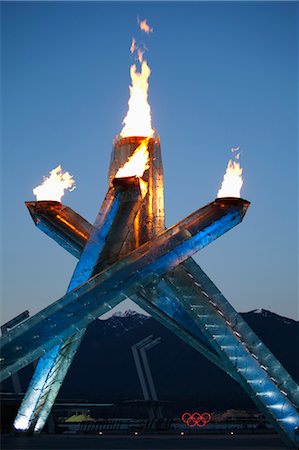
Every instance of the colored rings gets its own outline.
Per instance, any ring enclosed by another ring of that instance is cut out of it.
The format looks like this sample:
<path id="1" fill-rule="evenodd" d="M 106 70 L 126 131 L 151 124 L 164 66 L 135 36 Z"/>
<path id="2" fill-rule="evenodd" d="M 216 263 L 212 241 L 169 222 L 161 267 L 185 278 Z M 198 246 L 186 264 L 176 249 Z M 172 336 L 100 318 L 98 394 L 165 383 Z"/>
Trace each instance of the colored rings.
<path id="1" fill-rule="evenodd" d="M 199 427 L 203 427 L 207 425 L 211 420 L 211 416 L 209 413 L 205 412 L 201 414 L 197 412 L 192 413 L 186 412 L 184 413 L 183 413 L 181 418 L 182 420 L 188 427 L 193 428 L 197 426 Z"/>

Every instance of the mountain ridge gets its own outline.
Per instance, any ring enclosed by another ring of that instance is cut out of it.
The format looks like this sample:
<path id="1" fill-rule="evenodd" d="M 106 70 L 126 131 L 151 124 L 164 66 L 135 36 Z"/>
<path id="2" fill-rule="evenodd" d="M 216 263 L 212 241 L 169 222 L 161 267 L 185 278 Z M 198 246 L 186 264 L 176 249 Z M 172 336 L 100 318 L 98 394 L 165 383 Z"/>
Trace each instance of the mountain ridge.
<path id="1" fill-rule="evenodd" d="M 211 409 L 233 409 L 256 408 L 253 403 L 237 383 L 221 370 L 151 317 L 132 311 L 116 314 L 105 320 L 98 319 L 89 325 L 84 338 L 59 394 L 59 398 L 83 398 L 90 401 L 109 402 L 117 402 L 143 398 L 132 353 L 131 346 L 147 336 L 161 337 L 161 343 L 147 352 L 149 363 L 159 400 L 173 403 L 187 408 L 200 407 Z M 299 372 L 296 357 L 299 332 L 299 322 L 286 318 L 267 310 L 255 310 L 240 314 L 298 382 Z M 22 389 L 26 388 L 33 369 L 28 367 L 20 372 Z M 3 389 L 9 390 L 9 382 L 3 382 Z"/>

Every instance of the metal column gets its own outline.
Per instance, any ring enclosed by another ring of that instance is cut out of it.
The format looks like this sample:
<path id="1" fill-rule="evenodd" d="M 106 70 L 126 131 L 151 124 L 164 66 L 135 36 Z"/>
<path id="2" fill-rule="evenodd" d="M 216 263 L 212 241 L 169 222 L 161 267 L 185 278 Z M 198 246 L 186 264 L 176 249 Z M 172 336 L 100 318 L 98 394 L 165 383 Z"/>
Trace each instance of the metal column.
<path id="1" fill-rule="evenodd" d="M 48 417 L 57 395 L 76 352 L 83 338 L 85 332 L 85 328 L 77 330 L 75 334 L 69 336 L 64 343 L 57 345 L 41 358 L 36 369 L 20 408 L 14 423 L 14 429 L 27 432 L 40 431 L 43 427 Z M 117 186 L 109 191 L 101 208 L 88 241 L 85 246 L 73 275 L 67 292 L 70 292 L 86 281 L 93 275 L 100 256 L 105 246 L 108 235 L 111 228 L 124 201 L 129 205 L 129 214 L 133 213 L 132 220 L 137 212 L 138 202 L 140 198 L 139 184 L 137 180 L 133 180 L 129 188 L 130 194 L 128 198 L 128 188 L 124 189 L 123 183 L 127 184 L 128 179 L 123 182 L 119 180 Z"/>

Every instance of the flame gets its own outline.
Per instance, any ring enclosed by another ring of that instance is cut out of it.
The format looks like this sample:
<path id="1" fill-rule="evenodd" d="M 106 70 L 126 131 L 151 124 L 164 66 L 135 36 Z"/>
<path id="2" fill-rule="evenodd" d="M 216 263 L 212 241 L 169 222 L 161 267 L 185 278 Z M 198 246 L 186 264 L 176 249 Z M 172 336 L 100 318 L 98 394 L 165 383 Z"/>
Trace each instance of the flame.
<path id="1" fill-rule="evenodd" d="M 227 166 L 226 172 L 223 178 L 221 189 L 218 191 L 217 198 L 224 197 L 240 197 L 241 189 L 243 184 L 243 180 L 242 175 L 243 170 L 240 165 L 239 158 L 241 153 L 236 153 L 233 159 L 230 159 Z M 236 147 L 231 149 L 233 153 L 238 151 L 240 147 Z"/>
<path id="2" fill-rule="evenodd" d="M 135 49 L 136 41 L 133 37 L 132 40 L 130 48 L 130 52 L 133 53 L 134 53 Z"/>
<path id="3" fill-rule="evenodd" d="M 138 55 L 141 66 L 141 72 L 139 73 L 135 64 L 131 66 L 130 71 L 132 85 L 130 87 L 130 97 L 128 103 L 128 112 L 123 122 L 124 126 L 120 134 L 121 137 L 136 136 L 153 136 L 154 132 L 151 122 L 151 113 L 150 106 L 148 102 L 148 79 L 151 72 L 147 62 L 143 58 L 142 52 L 138 51 Z"/>
<path id="4" fill-rule="evenodd" d="M 147 136 L 152 137 L 154 133 L 151 120 L 151 110 L 148 101 L 148 92 L 149 82 L 148 82 L 151 71 L 146 60 L 143 59 L 144 52 L 146 48 L 143 44 L 141 49 L 134 38 L 132 38 L 130 49 L 131 54 L 135 53 L 135 58 L 138 63 L 131 65 L 130 70 L 131 83 L 130 88 L 130 97 L 128 103 L 128 111 L 123 121 L 123 126 L 120 137 L 139 136 Z M 140 21 L 138 17 L 138 22 L 142 30 L 151 30 L 146 21 Z M 140 64 L 140 70 L 137 70 L 137 64 Z"/>
<path id="5" fill-rule="evenodd" d="M 148 189 L 148 182 L 147 182 L 141 178 L 139 178 L 139 183 L 141 194 L 142 199 L 144 198 L 147 193 Z"/>
<path id="6" fill-rule="evenodd" d="M 138 56 L 138 60 L 140 64 L 142 64 L 144 51 L 141 51 L 139 48 L 137 51 Z"/>
<path id="7" fill-rule="evenodd" d="M 115 178 L 120 178 L 131 177 L 135 176 L 141 178 L 143 175 L 145 170 L 149 168 L 149 156 L 148 145 L 150 138 L 144 138 L 134 152 L 125 164 L 120 168 L 116 174 Z"/>
<path id="8" fill-rule="evenodd" d="M 36 197 L 37 201 L 46 200 L 53 200 L 61 202 L 61 199 L 66 189 L 70 191 L 75 190 L 75 181 L 72 176 L 68 171 L 63 172 L 60 164 L 55 168 L 49 172 L 49 176 L 44 178 L 44 180 L 42 184 L 33 189 L 33 193 Z"/>
<path id="9" fill-rule="evenodd" d="M 141 30 L 148 34 L 153 32 L 153 28 L 150 27 L 147 22 L 147 19 L 145 19 L 142 21 L 141 21 L 138 16 L 137 20 L 139 25 L 139 26 Z"/>

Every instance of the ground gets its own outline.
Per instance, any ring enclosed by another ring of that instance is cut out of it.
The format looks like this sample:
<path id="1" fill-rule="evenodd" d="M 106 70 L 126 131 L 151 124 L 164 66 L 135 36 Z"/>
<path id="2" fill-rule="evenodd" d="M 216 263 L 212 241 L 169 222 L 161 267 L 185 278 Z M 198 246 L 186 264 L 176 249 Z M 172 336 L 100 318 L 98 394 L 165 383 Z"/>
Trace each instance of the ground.
<path id="1" fill-rule="evenodd" d="M 113 435 L 107 436 L 102 435 L 95 436 L 71 435 L 44 435 L 34 436 L 30 438 L 26 437 L 3 436 L 1 448 L 9 450 L 87 450 L 87 449 L 118 450 L 126 449 L 131 450 L 165 450 L 176 449 L 187 450 L 191 449 L 202 450 L 282 450 L 287 448 L 276 435 L 261 435 L 257 436 L 249 435 L 225 435 L 185 436 L 176 436 L 172 435 L 162 436 L 157 435 L 135 436 L 117 436 Z"/>

